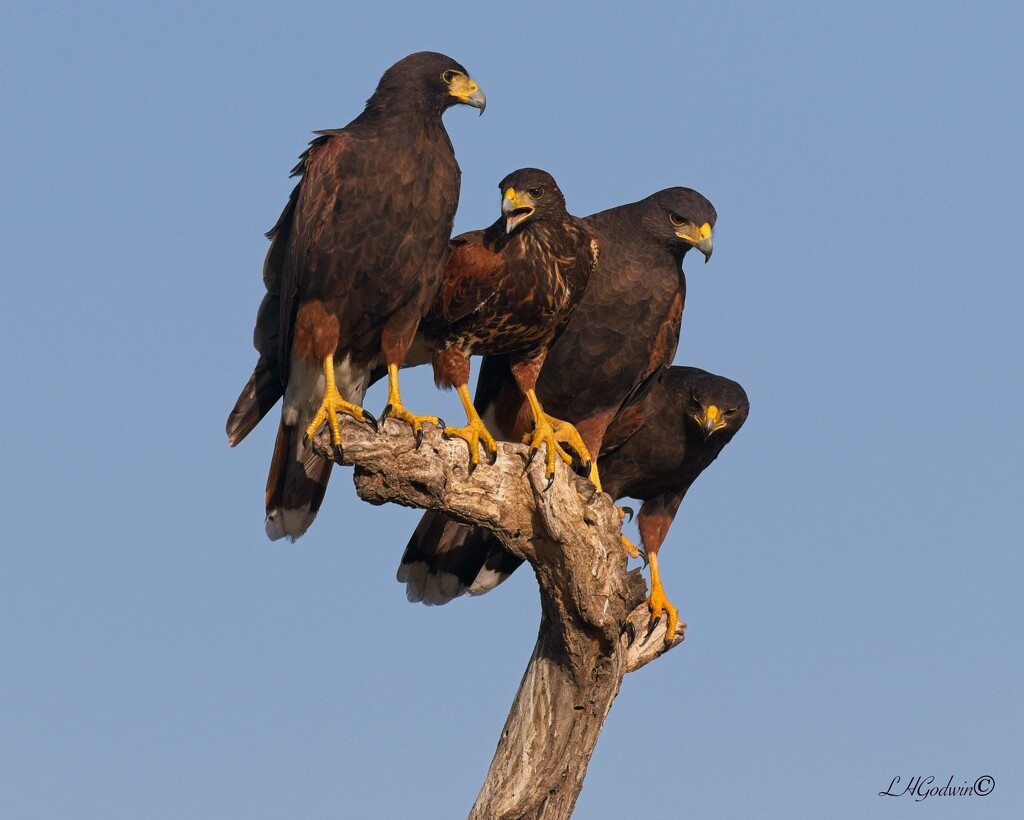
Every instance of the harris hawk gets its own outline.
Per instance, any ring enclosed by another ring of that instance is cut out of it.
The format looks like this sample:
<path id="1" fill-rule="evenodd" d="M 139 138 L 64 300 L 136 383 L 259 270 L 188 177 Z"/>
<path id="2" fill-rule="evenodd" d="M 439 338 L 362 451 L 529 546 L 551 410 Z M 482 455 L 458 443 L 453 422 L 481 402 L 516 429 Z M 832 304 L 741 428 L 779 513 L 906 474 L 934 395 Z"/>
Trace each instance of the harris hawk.
<path id="1" fill-rule="evenodd" d="M 530 442 L 531 461 L 543 442 L 546 447 L 546 473 L 550 487 L 557 457 L 572 461 L 561 445 L 567 443 L 586 464 L 591 459 L 573 426 L 545 414 L 534 388 L 549 349 L 580 301 L 599 257 L 598 241 L 582 221 L 567 212 L 564 196 L 551 174 L 533 167 L 513 171 L 499 183 L 502 214 L 490 227 L 462 234 L 451 241 L 452 251 L 443 273 L 437 297 L 421 323 L 415 347 L 430 353 L 436 383 L 445 390 L 455 386 L 468 418 L 465 428 L 445 427 L 444 435 L 462 438 L 469 444 L 471 472 L 478 463 L 481 443 L 495 459 L 498 446 L 478 415 L 468 388 L 471 354 L 504 354 L 511 378 L 528 405 L 532 433 L 523 430 Z M 414 353 L 406 364 L 418 363 Z"/>
<path id="2" fill-rule="evenodd" d="M 601 458 L 608 492 L 615 498 L 629 497 L 643 501 L 637 516 L 637 524 L 651 573 L 651 590 L 647 601 L 654 624 L 665 611 L 668 617 L 666 638 L 674 637 L 679 613 L 665 595 L 659 572 L 658 553 L 686 493 L 695 480 L 717 457 L 746 421 L 749 411 L 749 399 L 738 382 L 697 368 L 677 366 L 668 368 L 640 403 L 630 406 L 617 416 L 606 432 Z"/>
<path id="3" fill-rule="evenodd" d="M 740 429 L 748 415 L 749 403 L 743 388 L 735 381 L 692 367 L 673 366 L 667 369 L 640 401 L 622 410 L 607 428 L 598 462 L 605 490 L 615 499 L 630 497 L 643 501 L 636 519 L 651 571 L 651 590 L 647 602 L 654 620 L 666 612 L 668 617 L 666 636 L 674 636 L 678 617 L 677 609 L 668 601 L 659 572 L 658 554 L 687 490 Z M 486 529 L 466 526 L 443 517 L 423 517 L 416 532 L 424 543 L 436 543 L 445 536 L 450 549 L 434 553 L 417 552 L 415 535 L 403 557 L 398 579 L 406 583 L 409 601 L 441 605 L 462 594 L 481 595 L 498 585 L 522 563 Z"/>
<path id="4" fill-rule="evenodd" d="M 361 406 L 373 367 L 384 364 L 389 376 L 388 403 L 383 414 L 406 420 L 419 435 L 421 423 L 436 418 L 412 415 L 402 406 L 397 371 L 435 294 L 448 254 L 448 243 L 459 198 L 460 171 L 441 116 L 451 105 L 464 104 L 484 110 L 486 98 L 463 66 L 445 55 L 422 51 L 406 57 L 387 69 L 361 115 L 343 128 L 318 132 L 291 175 L 301 177 L 273 230 L 263 274 L 267 292 L 259 309 L 253 337 L 259 360 L 227 421 L 229 445 L 237 445 L 282 396 L 282 415 L 266 490 L 266 533 L 272 540 L 302 536 L 314 519 L 321 504 L 333 463 L 313 453 L 310 439 L 321 424 L 328 423 L 336 453 L 342 445 L 337 413 L 377 424 Z"/>

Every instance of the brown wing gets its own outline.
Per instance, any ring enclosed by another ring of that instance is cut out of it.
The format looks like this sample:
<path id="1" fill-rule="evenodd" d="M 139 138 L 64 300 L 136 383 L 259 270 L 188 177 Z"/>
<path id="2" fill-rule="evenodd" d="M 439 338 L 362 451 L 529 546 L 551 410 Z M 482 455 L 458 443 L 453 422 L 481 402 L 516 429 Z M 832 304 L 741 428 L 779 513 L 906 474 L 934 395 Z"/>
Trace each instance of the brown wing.
<path id="1" fill-rule="evenodd" d="M 601 457 L 608 455 L 618 450 L 638 432 L 644 426 L 644 416 L 642 404 L 638 403 L 624 408 L 613 420 L 606 430 L 600 452 Z"/>
<path id="2" fill-rule="evenodd" d="M 439 289 L 433 304 L 423 322 L 432 329 L 444 327 L 471 315 L 480 309 L 482 302 L 495 294 L 494 281 L 499 277 L 503 262 L 501 254 L 490 244 L 485 241 L 485 230 L 478 230 L 459 235 L 451 241 L 451 254 L 445 267 Z"/>
<path id="3" fill-rule="evenodd" d="M 340 322 L 339 349 L 349 351 L 355 362 L 366 363 L 380 356 L 382 332 L 396 320 L 411 340 L 411 333 L 434 296 L 448 253 L 448 238 L 458 199 L 459 171 L 444 133 L 436 144 L 422 141 L 412 150 L 390 150 L 379 138 L 367 139 L 353 124 L 343 131 L 326 132 L 312 144 L 300 164 L 303 173 L 280 283 L 280 346 L 282 361 L 291 347 L 298 302 L 319 299 Z"/>
<path id="4" fill-rule="evenodd" d="M 263 274 L 266 293 L 259 307 L 252 341 L 260 356 L 255 369 L 229 416 L 226 426 L 230 445 L 234 446 L 244 439 L 284 394 L 284 371 L 281 358 L 280 323 L 281 309 L 280 286 L 296 203 L 300 186 L 296 184 L 278 221 L 266 236 L 272 241 L 264 263 Z M 301 172 L 301 161 L 295 172 Z"/>
<path id="5" fill-rule="evenodd" d="M 652 341 L 657 337 L 672 304 L 680 295 L 680 271 L 670 256 L 642 241 L 638 216 L 628 205 L 586 218 L 586 223 L 601 239 L 601 256 L 581 302 L 565 329 L 550 350 L 538 383 L 538 394 L 549 413 L 574 422 L 602 413 L 617 411 L 623 401 L 650 376 L 649 363 L 652 357 Z M 580 367 L 580 362 L 591 363 L 586 367 Z M 675 353 L 674 345 L 668 359 Z"/>

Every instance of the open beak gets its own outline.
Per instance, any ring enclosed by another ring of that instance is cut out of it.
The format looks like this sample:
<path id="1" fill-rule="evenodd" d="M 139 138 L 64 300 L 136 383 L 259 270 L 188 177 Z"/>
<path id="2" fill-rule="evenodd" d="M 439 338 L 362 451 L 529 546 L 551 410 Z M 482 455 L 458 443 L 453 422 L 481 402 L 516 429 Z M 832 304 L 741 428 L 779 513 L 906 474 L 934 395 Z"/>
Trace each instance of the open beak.
<path id="1" fill-rule="evenodd" d="M 535 210 L 529 197 L 510 187 L 504 193 L 502 200 L 502 213 L 506 220 L 506 233 L 510 234 L 516 226 L 533 214 Z"/>

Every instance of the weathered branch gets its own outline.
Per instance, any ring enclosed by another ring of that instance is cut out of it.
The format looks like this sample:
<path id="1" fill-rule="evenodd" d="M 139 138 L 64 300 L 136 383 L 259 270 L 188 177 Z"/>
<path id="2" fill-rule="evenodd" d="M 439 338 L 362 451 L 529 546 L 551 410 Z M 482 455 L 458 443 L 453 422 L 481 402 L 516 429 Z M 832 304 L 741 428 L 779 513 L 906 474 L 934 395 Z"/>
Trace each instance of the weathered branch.
<path id="1" fill-rule="evenodd" d="M 664 620 L 648 635 L 649 612 L 645 604 L 646 588 L 640 570 L 626 571 L 626 554 L 619 538 L 619 517 L 611 500 L 559 462 L 554 484 L 546 493 L 543 458 L 526 467 L 527 447 L 503 442 L 496 465 L 483 464 L 467 476 L 467 449 L 463 440 L 444 440 L 436 428 L 427 427 L 419 450 L 406 424 L 390 420 L 379 434 L 367 426 L 343 417 L 344 462 L 355 466 L 354 480 L 359 497 L 376 505 L 388 502 L 443 511 L 462 522 L 489 527 L 511 552 L 532 563 L 540 586 L 541 620 L 537 643 L 504 728 L 487 777 L 469 818 L 567 818 L 572 814 L 596 741 L 625 673 L 645 665 L 682 640 L 685 624 L 680 624 L 672 644 L 666 648 Z M 631 645 L 623 630 L 628 615 L 635 628 L 637 638 Z M 314 442 L 321 454 L 330 452 L 326 430 Z"/>

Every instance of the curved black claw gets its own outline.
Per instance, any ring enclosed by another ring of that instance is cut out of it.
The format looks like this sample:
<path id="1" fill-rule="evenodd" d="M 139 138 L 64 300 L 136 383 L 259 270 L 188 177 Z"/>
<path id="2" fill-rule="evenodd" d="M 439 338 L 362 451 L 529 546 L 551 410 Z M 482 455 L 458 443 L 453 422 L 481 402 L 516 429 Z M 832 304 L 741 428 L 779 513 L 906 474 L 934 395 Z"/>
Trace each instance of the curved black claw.
<path id="1" fill-rule="evenodd" d="M 536 456 L 538 451 L 538 447 L 532 447 L 529 453 L 528 459 L 526 463 L 526 467 L 528 468 Z"/>
<path id="2" fill-rule="evenodd" d="M 490 465 L 492 466 L 496 463 L 498 456 L 498 452 L 496 449 L 492 454 L 489 450 L 490 460 Z"/>
<path id="3" fill-rule="evenodd" d="M 652 620 L 649 626 L 648 631 L 648 635 L 652 634 L 657 627 L 661 619 L 661 615 L 660 614 Z"/>
<path id="4" fill-rule="evenodd" d="M 548 492 L 553 485 L 555 478 L 554 472 L 548 478 L 548 480 L 544 488 L 544 492 Z"/>
<path id="5" fill-rule="evenodd" d="M 636 630 L 634 625 L 631 620 L 627 619 L 624 625 L 623 631 L 628 637 L 628 641 L 627 646 L 632 646 L 636 638 Z"/>
<path id="6" fill-rule="evenodd" d="M 309 446 L 310 438 L 308 432 L 304 432 L 302 438 L 302 443 L 303 447 Z"/>
<path id="7" fill-rule="evenodd" d="M 438 418 L 437 427 L 443 432 L 446 428 L 446 424 L 444 420 L 439 417 Z"/>
<path id="8" fill-rule="evenodd" d="M 370 413 L 366 410 L 362 408 L 362 415 L 364 421 L 372 426 L 375 432 L 379 432 L 378 422 L 376 418 Z"/>
<path id="9" fill-rule="evenodd" d="M 419 449 L 422 443 L 423 439 L 423 431 L 422 426 L 416 431 L 416 448 L 414 449 Z"/>
<path id="10" fill-rule="evenodd" d="M 478 465 L 479 464 L 471 459 L 468 464 L 467 476 L 471 476 L 475 470 Z"/>
<path id="11" fill-rule="evenodd" d="M 379 420 L 382 426 L 388 417 L 393 407 L 391 403 L 388 403 L 385 407 L 382 412 Z"/>
<path id="12" fill-rule="evenodd" d="M 621 506 L 620 509 L 622 512 L 624 518 L 627 514 L 629 517 L 629 522 L 632 522 L 634 515 L 634 511 L 631 507 L 627 506 Z"/>
<path id="13" fill-rule="evenodd" d="M 344 453 L 342 445 L 340 443 L 333 445 L 333 452 L 334 460 L 338 465 L 343 464 L 343 459 Z"/>

